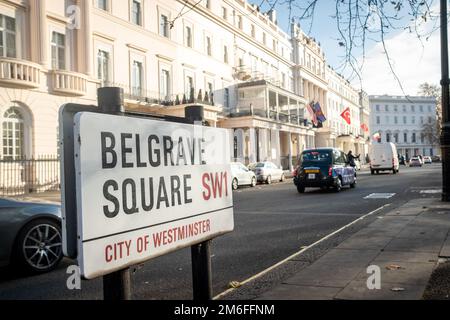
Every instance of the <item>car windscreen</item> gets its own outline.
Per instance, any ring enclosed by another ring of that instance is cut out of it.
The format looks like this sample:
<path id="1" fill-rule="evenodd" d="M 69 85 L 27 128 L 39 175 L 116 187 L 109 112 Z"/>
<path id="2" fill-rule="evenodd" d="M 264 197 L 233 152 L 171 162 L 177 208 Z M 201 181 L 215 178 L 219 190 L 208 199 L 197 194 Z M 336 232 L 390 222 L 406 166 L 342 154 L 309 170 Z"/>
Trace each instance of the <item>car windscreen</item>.
<path id="1" fill-rule="evenodd" d="M 329 164 L 332 162 L 332 158 L 331 151 L 327 150 L 313 150 L 309 151 L 306 151 L 302 153 L 300 160 L 300 164 L 302 165 L 317 164 L 315 165 L 325 164 Z"/>
<path id="2" fill-rule="evenodd" d="M 255 167 L 258 168 L 263 168 L 265 165 L 265 163 L 257 163 Z"/>

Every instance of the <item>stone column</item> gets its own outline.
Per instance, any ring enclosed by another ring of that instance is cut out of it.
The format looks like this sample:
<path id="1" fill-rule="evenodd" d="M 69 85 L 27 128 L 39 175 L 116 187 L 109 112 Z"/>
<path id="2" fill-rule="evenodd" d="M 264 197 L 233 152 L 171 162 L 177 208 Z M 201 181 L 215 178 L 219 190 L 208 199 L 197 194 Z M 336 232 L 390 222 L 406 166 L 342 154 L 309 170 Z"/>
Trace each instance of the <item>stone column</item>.
<path id="1" fill-rule="evenodd" d="M 257 141 L 256 136 L 256 132 L 255 128 L 250 128 L 249 131 L 249 141 L 250 145 L 249 150 L 249 155 L 248 155 L 250 164 L 251 163 L 255 163 L 257 158 L 256 154 L 258 149 L 258 147 L 256 144 Z"/>
<path id="2" fill-rule="evenodd" d="M 30 52 L 31 60 L 40 64 L 46 68 L 50 68 L 49 57 L 49 51 L 48 49 L 50 45 L 48 39 L 47 19 L 46 16 L 46 0 L 29 0 L 30 10 L 29 28 L 30 32 Z"/>
<path id="3" fill-rule="evenodd" d="M 86 74 L 92 77 L 93 73 L 92 44 L 93 38 L 92 39 L 91 21 L 92 5 L 92 1 L 78 0 L 77 3 L 81 10 L 80 15 L 81 23 L 80 28 L 77 32 L 77 42 L 78 58 L 77 63 L 78 71 Z"/>

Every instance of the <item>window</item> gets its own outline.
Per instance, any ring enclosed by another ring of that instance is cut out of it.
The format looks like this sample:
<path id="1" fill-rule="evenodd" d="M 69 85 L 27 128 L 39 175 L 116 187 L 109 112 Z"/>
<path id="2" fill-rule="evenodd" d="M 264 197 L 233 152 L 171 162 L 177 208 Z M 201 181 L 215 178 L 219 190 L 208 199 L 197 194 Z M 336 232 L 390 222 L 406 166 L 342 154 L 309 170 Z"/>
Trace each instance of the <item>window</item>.
<path id="1" fill-rule="evenodd" d="M 380 105 L 376 105 L 376 111 L 379 112 L 380 110 Z"/>
<path id="2" fill-rule="evenodd" d="M 428 117 L 428 123 L 432 123 L 432 117 Z"/>
<path id="3" fill-rule="evenodd" d="M 226 20 L 228 19 L 227 14 L 227 8 L 223 7 L 222 8 L 222 17 L 225 21 Z"/>
<path id="4" fill-rule="evenodd" d="M 53 33 L 52 31 L 51 49 L 52 69 L 57 70 L 63 70 L 66 68 L 65 57 L 65 35 L 54 31 Z"/>
<path id="5" fill-rule="evenodd" d="M 206 52 L 208 56 L 211 56 L 212 54 L 212 47 L 211 38 L 210 36 L 206 36 L 205 39 Z"/>
<path id="6" fill-rule="evenodd" d="M 193 40 L 192 27 L 190 26 L 186 26 L 185 29 L 185 36 L 186 46 L 190 47 L 191 49 L 193 46 Z"/>
<path id="7" fill-rule="evenodd" d="M 276 45 L 276 41 L 277 40 L 273 39 L 272 48 L 273 46 L 273 51 L 276 51 L 277 47 Z"/>
<path id="8" fill-rule="evenodd" d="M 242 16 L 238 16 L 238 28 L 242 30 L 243 28 L 243 23 Z"/>
<path id="9" fill-rule="evenodd" d="M 133 0 L 132 2 L 131 13 L 131 22 L 137 25 L 142 25 L 142 14 L 141 1 L 137 0 Z"/>
<path id="10" fill-rule="evenodd" d="M 428 106 L 427 108 L 429 113 L 430 112 L 432 111 L 431 108 L 432 110 L 431 106 Z"/>
<path id="11" fill-rule="evenodd" d="M 160 98 L 164 100 L 170 100 L 170 71 L 165 69 L 161 69 L 160 74 Z"/>
<path id="12" fill-rule="evenodd" d="M 403 118 L 403 124 L 407 124 L 407 118 L 405 115 Z"/>
<path id="13" fill-rule="evenodd" d="M 425 136 L 422 132 L 420 139 L 421 143 L 423 144 L 425 141 Z"/>
<path id="14" fill-rule="evenodd" d="M 424 117 L 422 116 L 420 116 L 420 123 L 423 124 L 424 124 Z"/>
<path id="15" fill-rule="evenodd" d="M 416 133 L 412 133 L 412 143 L 416 143 Z"/>
<path id="16" fill-rule="evenodd" d="M 394 124 L 398 124 L 398 117 L 396 116 L 394 116 Z"/>
<path id="17" fill-rule="evenodd" d="M 214 90 L 213 83 L 211 82 L 207 82 L 206 88 L 209 96 L 211 99 L 211 94 L 213 94 Z"/>
<path id="18" fill-rule="evenodd" d="M 419 107 L 420 112 L 423 112 L 423 107 L 421 104 Z"/>
<path id="19" fill-rule="evenodd" d="M 263 41 L 263 43 L 265 46 L 267 41 L 266 37 L 266 33 L 263 33 L 262 37 Z"/>
<path id="20" fill-rule="evenodd" d="M 254 25 L 251 25 L 251 35 L 254 39 L 256 35 L 255 26 Z"/>
<path id="21" fill-rule="evenodd" d="M 404 105 L 402 106 L 403 112 L 406 112 L 406 105 Z"/>
<path id="22" fill-rule="evenodd" d="M 15 19 L 10 17 L 6 16 L 0 14 L 0 57 L 7 57 L 16 58 L 16 26 Z"/>
<path id="23" fill-rule="evenodd" d="M 160 27 L 159 34 L 164 37 L 169 38 L 169 20 L 167 16 L 163 14 L 161 14 L 160 17 Z"/>
<path id="24" fill-rule="evenodd" d="M 229 104 L 229 90 L 230 89 L 226 88 L 224 90 L 224 107 L 228 109 L 230 107 Z"/>
<path id="25" fill-rule="evenodd" d="M 408 141 L 408 137 L 407 133 L 404 133 L 404 142 L 407 143 Z"/>
<path id="26" fill-rule="evenodd" d="M 414 112 L 415 112 L 415 106 L 413 105 L 411 105 L 411 111 Z"/>
<path id="27" fill-rule="evenodd" d="M 194 94 L 193 89 L 194 91 L 194 84 L 193 77 L 191 76 L 186 76 L 185 81 L 185 94 L 187 99 L 193 98 L 195 97 L 191 97 L 191 93 Z"/>
<path id="28" fill-rule="evenodd" d="M 389 106 L 387 105 L 385 105 L 385 111 L 388 112 L 389 112 Z"/>
<path id="29" fill-rule="evenodd" d="M 19 110 L 19 109 L 15 107 L 11 107 L 5 112 L 3 116 L 4 120 L 2 124 L 3 157 L 3 159 L 8 160 L 15 160 L 23 158 L 24 154 L 24 123 L 22 115 Z"/>
<path id="30" fill-rule="evenodd" d="M 385 116 L 386 125 L 387 124 L 389 124 L 389 116 Z"/>
<path id="31" fill-rule="evenodd" d="M 414 115 L 411 119 L 411 123 L 414 124 L 415 124 L 415 119 Z"/>
<path id="32" fill-rule="evenodd" d="M 205 6 L 207 9 L 211 9 L 211 1 L 209 0 L 205 0 Z"/>
<path id="33" fill-rule="evenodd" d="M 107 0 L 96 0 L 96 7 L 103 10 L 108 11 L 108 5 Z"/>
<path id="34" fill-rule="evenodd" d="M 392 134 L 388 133 L 386 135 L 386 142 L 391 142 L 391 135 Z"/>
<path id="35" fill-rule="evenodd" d="M 143 66 L 142 62 L 138 61 L 133 61 L 132 68 L 132 79 L 131 77 L 132 85 L 132 94 L 135 96 L 140 97 L 142 96 L 143 82 Z"/>
<path id="36" fill-rule="evenodd" d="M 396 104 L 394 107 L 394 112 L 398 112 L 398 107 Z"/>
<path id="37" fill-rule="evenodd" d="M 380 118 L 378 115 L 376 118 L 376 124 L 380 124 Z"/>
<path id="38" fill-rule="evenodd" d="M 101 82 L 102 86 L 106 86 L 111 81 L 110 74 L 110 53 L 106 51 L 102 50 L 98 50 L 97 57 L 97 79 L 101 80 Z"/>
<path id="39" fill-rule="evenodd" d="M 223 58 L 225 63 L 229 63 L 228 52 L 228 48 L 225 44 L 224 49 L 224 50 L 223 54 L 224 52 L 224 56 Z"/>
<path id="40" fill-rule="evenodd" d="M 398 133 L 394 133 L 394 142 L 397 143 L 399 142 L 399 134 Z"/>

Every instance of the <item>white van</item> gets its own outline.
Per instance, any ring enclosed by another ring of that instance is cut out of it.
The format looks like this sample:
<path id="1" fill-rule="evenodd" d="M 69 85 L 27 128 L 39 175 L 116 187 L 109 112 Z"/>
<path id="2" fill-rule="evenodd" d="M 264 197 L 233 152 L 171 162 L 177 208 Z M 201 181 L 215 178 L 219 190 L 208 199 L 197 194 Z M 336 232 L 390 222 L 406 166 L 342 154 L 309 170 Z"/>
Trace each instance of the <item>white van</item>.
<path id="1" fill-rule="evenodd" d="M 370 159 L 370 164 L 371 174 L 379 173 L 379 171 L 391 171 L 395 174 L 399 172 L 399 162 L 397 150 L 395 144 L 391 143 L 375 143 L 371 146 Z"/>

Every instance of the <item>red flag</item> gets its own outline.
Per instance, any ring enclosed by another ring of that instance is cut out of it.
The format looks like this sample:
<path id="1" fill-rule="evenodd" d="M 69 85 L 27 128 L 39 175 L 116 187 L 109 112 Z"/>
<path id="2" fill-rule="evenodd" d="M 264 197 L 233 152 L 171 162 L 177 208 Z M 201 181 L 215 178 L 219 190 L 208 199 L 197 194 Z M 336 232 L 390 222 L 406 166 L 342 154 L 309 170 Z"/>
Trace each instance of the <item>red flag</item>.
<path id="1" fill-rule="evenodd" d="M 341 114 L 341 116 L 347 123 L 348 124 L 350 125 L 351 123 L 351 116 L 350 109 L 348 106 Z"/>
<path id="2" fill-rule="evenodd" d="M 361 127 L 364 131 L 365 132 L 369 132 L 369 130 L 368 126 L 364 123 L 360 125 L 362 126 Z"/>

